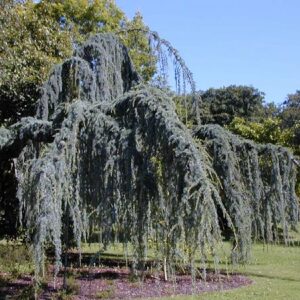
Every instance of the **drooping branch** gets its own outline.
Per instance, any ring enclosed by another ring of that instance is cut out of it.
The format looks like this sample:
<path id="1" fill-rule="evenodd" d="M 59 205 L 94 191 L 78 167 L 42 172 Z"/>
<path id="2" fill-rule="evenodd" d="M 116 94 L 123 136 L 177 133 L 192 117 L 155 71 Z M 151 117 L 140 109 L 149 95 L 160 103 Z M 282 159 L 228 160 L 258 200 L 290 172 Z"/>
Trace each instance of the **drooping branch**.
<path id="1" fill-rule="evenodd" d="M 268 242 L 273 241 L 277 234 L 280 226 L 283 230 L 283 236 L 286 243 L 288 242 L 288 227 L 298 222 L 298 200 L 295 193 L 295 189 L 296 171 L 293 162 L 293 158 L 291 154 L 287 149 L 269 144 L 265 145 L 257 144 L 249 140 L 234 135 L 218 125 L 207 125 L 198 127 L 194 132 L 195 137 L 205 140 L 206 148 L 212 157 L 214 168 L 218 175 L 222 183 L 225 205 L 233 219 L 236 229 L 239 234 L 240 248 L 242 257 L 238 258 L 244 260 L 248 258 L 251 241 L 252 237 L 262 238 Z"/>
<path id="2" fill-rule="evenodd" d="M 80 48 L 76 50 L 73 57 L 67 60 L 63 63 L 55 67 L 48 80 L 43 86 L 41 99 L 38 101 L 36 118 L 46 119 L 50 120 L 54 118 L 61 112 L 75 99 L 80 99 L 92 103 L 108 103 L 119 96 L 128 91 L 134 86 L 140 82 L 140 77 L 136 72 L 133 66 L 126 47 L 119 43 L 118 39 L 114 36 L 110 34 L 101 34 L 91 38 Z"/>
<path id="3" fill-rule="evenodd" d="M 168 82 L 167 78 L 169 73 L 168 68 L 168 56 L 171 58 L 173 66 L 174 72 L 174 76 L 176 88 L 176 92 L 179 94 L 186 94 L 187 90 L 187 85 L 189 85 L 191 92 L 192 98 L 192 109 L 195 110 L 197 123 L 200 125 L 201 122 L 200 119 L 199 105 L 201 101 L 201 97 L 199 93 L 197 93 L 196 84 L 193 75 L 191 71 L 187 66 L 184 60 L 179 53 L 177 49 L 174 48 L 170 42 L 160 37 L 158 33 L 154 31 L 152 31 L 147 27 L 142 28 L 131 28 L 119 31 L 120 32 L 115 33 L 120 36 L 127 35 L 131 32 L 141 32 L 148 36 L 149 43 L 151 50 L 158 59 L 159 69 L 158 68 L 159 74 L 164 80 L 164 82 Z M 187 105 L 183 103 L 185 106 Z"/>
<path id="4" fill-rule="evenodd" d="M 92 215 L 94 210 L 93 221 L 103 230 L 105 243 L 111 242 L 114 235 L 122 234 L 123 241 L 132 243 L 134 247 L 134 256 L 137 262 L 143 261 L 147 254 L 148 238 L 152 236 L 161 248 L 161 255 L 167 259 L 168 264 L 186 255 L 183 245 L 187 245 L 191 254 L 196 255 L 198 249 L 204 255 L 203 245 L 214 246 L 221 238 L 218 222 L 217 206 L 221 207 L 225 212 L 215 184 L 211 179 L 209 163 L 196 146 L 190 134 L 176 116 L 174 104 L 162 93 L 152 89 L 140 87 L 140 88 L 111 103 L 110 107 L 90 105 L 87 101 L 77 100 L 71 104 L 53 143 L 49 144 L 43 154 L 29 164 L 20 167 L 20 173 L 28 175 L 20 176 L 19 194 L 27 210 L 26 221 L 28 227 L 34 228 L 36 265 L 40 265 L 43 257 L 43 247 L 48 239 L 53 242 L 57 250 L 58 264 L 61 251 L 61 224 L 62 212 L 59 208 L 68 205 L 73 222 L 74 232 L 78 245 L 87 232 L 89 220 L 87 216 Z M 159 177 L 157 167 L 161 169 Z M 31 214 L 38 210 L 39 214 Z M 164 239 L 167 243 L 161 243 Z"/>
<path id="5" fill-rule="evenodd" d="M 23 149 L 29 141 L 34 141 L 38 143 L 45 143 L 53 141 L 54 131 L 52 127 L 52 123 L 48 121 L 38 120 L 29 116 L 28 118 L 24 118 L 19 122 L 12 126 L 8 129 L 0 128 L 0 161 L 5 161 L 12 158 L 17 158 Z"/>

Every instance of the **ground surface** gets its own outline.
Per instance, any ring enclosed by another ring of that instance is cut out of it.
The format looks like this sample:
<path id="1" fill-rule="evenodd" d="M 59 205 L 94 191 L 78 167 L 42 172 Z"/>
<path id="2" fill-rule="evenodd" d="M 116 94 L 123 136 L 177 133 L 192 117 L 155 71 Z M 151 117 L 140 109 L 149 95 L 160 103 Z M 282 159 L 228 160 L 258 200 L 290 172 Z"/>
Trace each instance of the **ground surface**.
<path id="1" fill-rule="evenodd" d="M 105 269 L 82 270 L 75 275 L 69 283 L 77 295 L 65 295 L 60 292 L 54 293 L 53 281 L 50 276 L 44 292 L 40 295 L 40 299 L 87 299 L 92 298 L 101 299 L 117 298 L 127 299 L 138 297 L 157 297 L 150 299 L 172 300 L 195 300 L 236 299 L 240 300 L 247 299 L 254 299 L 278 300 L 282 299 L 300 300 L 300 250 L 299 235 L 293 246 L 287 247 L 283 245 L 273 245 L 267 247 L 261 244 L 254 244 L 253 249 L 253 256 L 250 264 L 245 266 L 233 267 L 229 265 L 221 264 L 221 268 L 226 269 L 230 272 L 242 274 L 247 277 L 238 275 L 227 278 L 226 274 L 222 274 L 220 278 L 212 276 L 205 282 L 197 282 L 196 287 L 198 295 L 186 295 L 187 291 L 193 292 L 190 279 L 185 277 L 178 278 L 176 287 L 172 282 L 167 283 L 155 276 L 148 276 L 142 286 L 138 280 L 129 277 L 122 265 L 117 268 L 112 264 Z M 16 255 L 6 246 L 0 245 L 0 268 L 1 272 L 0 281 L 0 299 L 31 299 L 27 296 L 33 293 L 29 286 L 32 282 L 31 277 L 21 275 L 32 272 L 32 266 L 30 267 L 28 261 L 24 260 L 21 252 L 19 261 L 12 263 L 12 257 Z M 118 247 L 107 250 L 113 258 L 121 256 L 122 251 Z M 95 254 L 96 246 L 92 246 L 84 250 Z M 61 287 L 63 277 L 59 277 L 56 283 L 56 288 Z M 230 246 L 225 243 L 225 255 Z M 170 296 L 179 293 L 178 297 Z M 224 261 L 223 256 L 219 257 Z"/>
<path id="2" fill-rule="evenodd" d="M 261 244 L 254 245 L 251 264 L 238 267 L 235 270 L 245 275 L 253 281 L 253 284 L 228 291 L 205 293 L 198 296 L 181 296 L 174 299 L 177 300 L 247 300 L 300 300 L 300 251 L 299 242 L 296 245 L 289 247 L 282 245 L 274 245 L 267 247 Z M 175 298 L 167 297 L 159 298 L 161 300 L 170 300 Z"/>
<path id="3" fill-rule="evenodd" d="M 159 297 L 175 295 L 184 295 L 197 294 L 210 291 L 228 290 L 242 286 L 251 284 L 251 280 L 244 276 L 236 274 L 233 275 L 208 273 L 207 280 L 196 279 L 194 285 L 190 276 L 185 275 L 177 276 L 176 281 L 165 281 L 162 276 L 147 275 L 143 281 L 136 278 L 132 278 L 128 269 L 120 268 L 95 268 L 88 270 L 88 269 L 75 272 L 70 285 L 71 291 L 67 293 L 69 298 L 76 300 L 87 299 L 127 299 L 142 298 Z M 11 297 L 21 298 L 25 299 L 33 282 L 31 276 L 23 276 L 18 279 L 12 280 L 5 286 L 0 289 L 3 298 L 6 294 L 7 300 Z M 44 283 L 43 290 L 39 290 L 39 299 L 43 300 L 61 297 L 63 280 L 63 276 L 59 276 L 55 281 L 50 280 L 46 286 Z"/>

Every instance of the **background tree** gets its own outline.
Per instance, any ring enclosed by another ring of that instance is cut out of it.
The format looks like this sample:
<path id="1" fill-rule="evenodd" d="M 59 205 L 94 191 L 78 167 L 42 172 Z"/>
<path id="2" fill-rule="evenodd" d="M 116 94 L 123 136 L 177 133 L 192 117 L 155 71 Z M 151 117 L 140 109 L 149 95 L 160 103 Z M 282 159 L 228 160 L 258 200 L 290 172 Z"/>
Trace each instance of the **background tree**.
<path id="1" fill-rule="evenodd" d="M 262 115 L 258 117 L 256 121 L 251 121 L 241 117 L 235 117 L 230 124 L 225 127 L 230 130 L 230 131 L 241 136 L 259 143 L 269 143 L 283 146 L 288 148 L 293 152 L 296 157 L 296 164 L 299 160 L 300 152 L 300 94 L 298 90 L 295 94 L 288 95 L 287 99 L 280 108 L 272 104 L 264 107 Z M 298 197 L 300 194 L 300 173 L 298 167 L 296 190 Z"/>
<path id="2" fill-rule="evenodd" d="M 283 122 L 282 126 L 285 128 L 290 128 L 300 123 L 300 90 L 298 90 L 293 94 L 288 94 L 286 99 L 283 103 L 281 110 L 280 116 Z"/>
<path id="3" fill-rule="evenodd" d="M 230 124 L 226 127 L 233 132 L 242 136 L 260 143 L 264 143 L 267 142 L 288 147 L 293 150 L 294 154 L 300 156 L 300 90 L 293 94 L 289 94 L 281 106 L 277 106 L 273 103 L 266 104 L 260 109 L 255 112 L 255 118 L 239 117 L 235 117 Z"/>
<path id="4" fill-rule="evenodd" d="M 198 97 L 202 99 L 199 103 L 199 109 L 201 117 L 201 124 L 218 124 L 222 126 L 230 124 L 235 117 L 245 118 L 247 120 L 262 119 L 269 115 L 276 114 L 277 110 L 276 106 L 274 104 L 270 105 L 263 105 L 264 93 L 253 87 L 249 86 L 241 86 L 231 85 L 231 86 L 220 88 L 211 88 L 205 91 L 198 91 Z M 197 125 L 195 111 L 192 106 L 193 100 L 193 96 L 188 94 L 184 100 L 184 96 L 176 95 L 173 97 L 177 107 L 177 112 L 183 121 L 190 126 Z M 182 105 L 182 103 L 186 103 L 188 105 Z"/>
<path id="5" fill-rule="evenodd" d="M 222 126 L 228 124 L 232 121 L 234 117 L 243 117 L 247 119 L 254 118 L 258 111 L 262 111 L 263 105 L 264 93 L 250 86 L 239 86 L 231 85 L 231 86 L 215 89 L 211 88 L 201 94 L 202 102 L 202 120 L 203 124 L 214 123 L 218 124 Z"/>
<path id="6" fill-rule="evenodd" d="M 265 103 L 263 104 L 263 108 L 261 113 L 260 115 L 258 111 L 257 114 L 258 112 L 257 120 L 261 119 L 270 118 L 274 118 L 279 117 L 280 109 L 279 105 L 278 107 L 274 102 L 268 102 L 270 103 Z"/>
<path id="7" fill-rule="evenodd" d="M 300 156 L 300 90 L 298 90 L 293 94 L 289 94 L 283 104 L 281 108 L 280 117 L 282 120 L 282 128 L 290 130 L 293 134 L 290 140 L 289 141 L 290 145 L 298 156 Z"/>
<path id="8" fill-rule="evenodd" d="M 3 2 L 0 14 L 0 24 L 2 29 L 0 33 L 0 64 L 1 68 L 0 83 L 0 124 L 11 124 L 24 116 L 33 115 L 35 111 L 35 104 L 40 95 L 39 87 L 44 82 L 53 66 L 64 59 L 71 56 L 74 49 L 91 35 L 100 32 L 118 32 L 125 45 L 129 45 L 130 52 L 137 69 L 147 82 L 155 72 L 156 62 L 145 34 L 136 32 L 125 34 L 127 29 L 141 29 L 146 28 L 139 13 L 130 22 L 123 12 L 115 5 L 114 1 L 106 0 L 97 0 L 93 1 L 83 0 L 68 0 L 64 1 L 48 0 L 43 0 L 38 3 L 28 0 L 23 2 L 7 1 Z"/>
<path id="9" fill-rule="evenodd" d="M 127 22 L 126 30 L 120 32 L 120 36 L 123 43 L 128 47 L 129 53 L 138 72 L 143 78 L 147 82 L 151 80 L 156 71 L 156 67 L 157 59 L 152 50 L 150 41 L 145 34 L 144 30 L 148 30 L 147 29 L 143 21 L 142 15 L 138 11 L 131 21 Z"/>
<path id="10" fill-rule="evenodd" d="M 64 31 L 58 30 L 57 24 L 52 20 L 46 16 L 41 17 L 35 11 L 35 5 L 31 0 L 24 3 L 16 3 L 12 1 L 2 2 L 2 8 L 0 12 L 0 64 L 1 68 L 0 81 L 0 124 L 7 123 L 12 123 L 18 120 L 23 116 L 32 115 L 34 112 L 34 105 L 39 95 L 38 88 L 46 78 L 52 66 L 71 54 L 73 49 L 67 46 L 71 44 L 70 36 Z"/>
<path id="11" fill-rule="evenodd" d="M 260 143 L 268 143 L 290 147 L 292 138 L 293 140 L 293 132 L 290 128 L 282 129 L 282 120 L 279 118 L 271 118 L 271 117 L 264 119 L 259 122 L 249 121 L 244 118 L 239 117 L 235 117 L 231 123 L 225 127 L 234 133 L 257 142 Z"/>

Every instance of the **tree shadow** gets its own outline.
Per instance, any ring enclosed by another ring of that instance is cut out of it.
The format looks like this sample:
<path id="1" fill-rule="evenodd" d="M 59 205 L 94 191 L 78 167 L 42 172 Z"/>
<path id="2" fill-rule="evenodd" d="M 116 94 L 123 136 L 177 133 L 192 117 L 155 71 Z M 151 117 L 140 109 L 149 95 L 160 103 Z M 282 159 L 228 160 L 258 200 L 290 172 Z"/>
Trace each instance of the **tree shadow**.
<path id="1" fill-rule="evenodd" d="M 18 295 L 23 294 L 25 295 L 26 291 L 26 290 L 30 290 L 32 286 L 32 282 L 30 278 L 26 277 L 22 277 L 19 279 L 15 280 L 15 281 L 9 278 L 4 277 L 0 277 L 0 300 L 11 299 L 19 299 Z"/>
<path id="2" fill-rule="evenodd" d="M 286 281 L 293 282 L 300 282 L 300 280 L 298 279 L 291 278 L 289 277 L 275 276 L 263 274 L 259 274 L 254 272 L 248 272 L 244 273 L 244 275 L 249 276 L 257 277 L 261 278 L 274 279 Z"/>

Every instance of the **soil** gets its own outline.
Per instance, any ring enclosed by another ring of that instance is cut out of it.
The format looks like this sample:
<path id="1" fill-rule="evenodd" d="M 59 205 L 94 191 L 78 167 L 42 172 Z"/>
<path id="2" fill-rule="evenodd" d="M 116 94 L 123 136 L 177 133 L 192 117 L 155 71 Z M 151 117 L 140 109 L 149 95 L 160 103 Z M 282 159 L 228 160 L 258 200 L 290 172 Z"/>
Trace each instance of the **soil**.
<path id="1" fill-rule="evenodd" d="M 128 269 L 120 267 L 105 267 L 103 268 L 69 269 L 67 274 L 71 274 L 72 279 L 68 279 L 69 285 L 68 293 L 73 296 L 68 298 L 76 300 L 89 299 L 133 299 L 179 295 L 199 294 L 205 292 L 227 290 L 249 285 L 253 282 L 250 279 L 240 274 L 232 274 L 228 275 L 224 273 L 217 274 L 211 271 L 207 272 L 206 280 L 198 278 L 193 282 L 190 275 L 178 274 L 173 280 L 165 281 L 162 274 L 142 274 L 138 277 L 134 277 Z M 0 273 L 0 299 L 21 299 L 21 295 L 33 285 L 33 280 L 32 276 L 24 276 L 20 278 L 12 280 L 8 280 L 8 274 Z M 39 300 L 58 299 L 63 290 L 63 274 L 59 274 L 55 280 L 53 278 L 43 285 L 43 289 L 40 293 Z"/>

